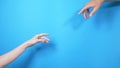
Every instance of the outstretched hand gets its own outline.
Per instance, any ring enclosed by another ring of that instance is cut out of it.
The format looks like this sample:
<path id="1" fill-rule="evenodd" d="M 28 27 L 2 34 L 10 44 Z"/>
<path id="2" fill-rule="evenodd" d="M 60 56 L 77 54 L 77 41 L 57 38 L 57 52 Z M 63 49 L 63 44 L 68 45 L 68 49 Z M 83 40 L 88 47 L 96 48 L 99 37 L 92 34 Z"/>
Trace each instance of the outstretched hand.
<path id="1" fill-rule="evenodd" d="M 45 37 L 49 35 L 46 33 L 41 33 L 43 34 L 38 34 L 28 41 L 27 40 L 28 46 L 26 47 L 29 47 L 39 42 L 44 43 L 48 43 L 50 40 L 47 38 Z"/>

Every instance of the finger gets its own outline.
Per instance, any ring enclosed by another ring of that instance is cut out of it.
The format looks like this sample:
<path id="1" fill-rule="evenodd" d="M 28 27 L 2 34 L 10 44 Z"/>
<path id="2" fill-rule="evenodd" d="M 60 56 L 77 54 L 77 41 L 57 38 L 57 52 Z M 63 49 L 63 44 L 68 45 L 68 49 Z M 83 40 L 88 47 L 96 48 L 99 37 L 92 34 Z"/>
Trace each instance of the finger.
<path id="1" fill-rule="evenodd" d="M 89 13 L 89 10 L 85 10 L 87 11 L 84 11 L 84 17 L 86 20 L 89 16 L 88 17 Z"/>
<path id="2" fill-rule="evenodd" d="M 42 42 L 42 43 L 46 43 L 43 39 Z"/>
<path id="3" fill-rule="evenodd" d="M 39 39 L 36 39 L 40 42 L 44 40 L 50 41 L 48 40 L 50 39 L 43 37 Z"/>
<path id="4" fill-rule="evenodd" d="M 93 16 L 98 9 L 99 8 L 94 8 L 92 12 L 90 13 L 90 17 Z"/>
<path id="5" fill-rule="evenodd" d="M 38 34 L 37 37 L 39 38 L 44 36 L 48 36 L 50 34 L 44 33 L 40 34 Z"/>
<path id="6" fill-rule="evenodd" d="M 87 12 L 84 12 L 84 18 L 87 19 Z"/>
<path id="7" fill-rule="evenodd" d="M 87 16 L 86 18 L 86 13 L 84 13 L 84 17 L 86 20 Z"/>
<path id="8" fill-rule="evenodd" d="M 90 5 L 86 5 L 78 14 L 81 14 L 82 13 L 91 7 Z"/>
<path id="9" fill-rule="evenodd" d="M 45 39 L 42 39 L 42 43 L 48 43 L 49 41 Z"/>
<path id="10" fill-rule="evenodd" d="M 49 41 L 44 40 L 44 43 L 48 43 Z"/>
<path id="11" fill-rule="evenodd" d="M 38 42 L 45 43 L 45 40 L 43 39 L 39 39 Z"/>
<path id="12" fill-rule="evenodd" d="M 44 39 L 44 42 L 47 43 L 51 40 L 48 39 Z"/>
<path id="13" fill-rule="evenodd" d="M 49 39 L 45 37 L 41 37 L 41 39 L 44 39 L 49 40 Z"/>
<path id="14" fill-rule="evenodd" d="M 42 42 L 42 39 L 38 39 L 38 42 Z"/>
<path id="15" fill-rule="evenodd" d="M 43 33 L 41 34 L 38 35 L 42 37 L 44 36 L 48 36 L 50 34 L 46 33 Z"/>
<path id="16" fill-rule="evenodd" d="M 40 38 L 45 41 L 49 41 L 48 42 L 51 40 L 45 37 Z"/>

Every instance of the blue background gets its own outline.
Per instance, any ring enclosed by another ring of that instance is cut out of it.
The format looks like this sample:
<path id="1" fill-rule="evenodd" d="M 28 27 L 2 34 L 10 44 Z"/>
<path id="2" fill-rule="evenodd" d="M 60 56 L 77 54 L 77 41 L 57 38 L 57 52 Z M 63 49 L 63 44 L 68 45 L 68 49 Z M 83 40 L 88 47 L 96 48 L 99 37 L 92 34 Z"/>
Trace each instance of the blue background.
<path id="1" fill-rule="evenodd" d="M 91 18 L 87 20 L 84 20 L 82 15 L 78 16 L 78 11 L 89 1 L 87 0 L 35 0 L 0 0 L 0 55 L 4 54 L 9 51 L 13 49 L 29 39 L 35 35 L 39 33 L 46 32 L 50 34 L 49 38 L 51 39 L 51 42 L 47 44 L 37 44 L 33 47 L 32 48 L 28 48 L 23 54 L 12 63 L 7 66 L 6 68 L 120 68 L 120 7 L 119 3 L 113 2 L 115 3 L 104 3 L 97 13 Z"/>

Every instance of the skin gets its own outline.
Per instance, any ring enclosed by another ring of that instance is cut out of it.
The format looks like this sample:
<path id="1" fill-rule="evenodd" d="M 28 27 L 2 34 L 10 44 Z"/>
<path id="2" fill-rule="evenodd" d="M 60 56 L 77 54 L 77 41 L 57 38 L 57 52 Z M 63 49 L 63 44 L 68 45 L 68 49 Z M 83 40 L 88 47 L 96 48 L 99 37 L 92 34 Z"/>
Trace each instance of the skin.
<path id="1" fill-rule="evenodd" d="M 79 14 L 83 13 L 84 18 L 87 19 L 90 17 L 91 17 L 97 12 L 100 7 L 101 7 L 102 3 L 106 1 L 106 2 L 109 1 L 107 2 L 114 1 L 120 1 L 120 0 L 92 0 L 86 4 L 81 10 L 78 14 L 81 15 Z M 94 9 L 90 12 L 89 11 L 90 8 Z"/>
<path id="2" fill-rule="evenodd" d="M 11 51 L 1 56 L 0 57 L 0 68 L 2 68 L 6 66 L 7 65 L 12 62 L 18 57 L 29 47 L 30 47 L 39 42 L 44 43 L 48 43 L 50 40 L 44 36 L 48 36 L 48 34 L 46 33 L 42 33 L 44 34 L 39 34 L 35 36 L 26 42 L 20 45 Z"/>

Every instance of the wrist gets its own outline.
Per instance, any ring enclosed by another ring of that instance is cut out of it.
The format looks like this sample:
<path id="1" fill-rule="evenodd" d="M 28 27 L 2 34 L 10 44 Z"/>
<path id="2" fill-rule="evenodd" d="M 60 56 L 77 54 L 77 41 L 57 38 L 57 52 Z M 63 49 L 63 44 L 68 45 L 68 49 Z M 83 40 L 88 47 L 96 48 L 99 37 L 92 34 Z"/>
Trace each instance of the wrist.
<path id="1" fill-rule="evenodd" d="M 22 46 L 25 50 L 27 48 L 31 45 L 28 40 L 27 42 L 23 43 Z"/>

